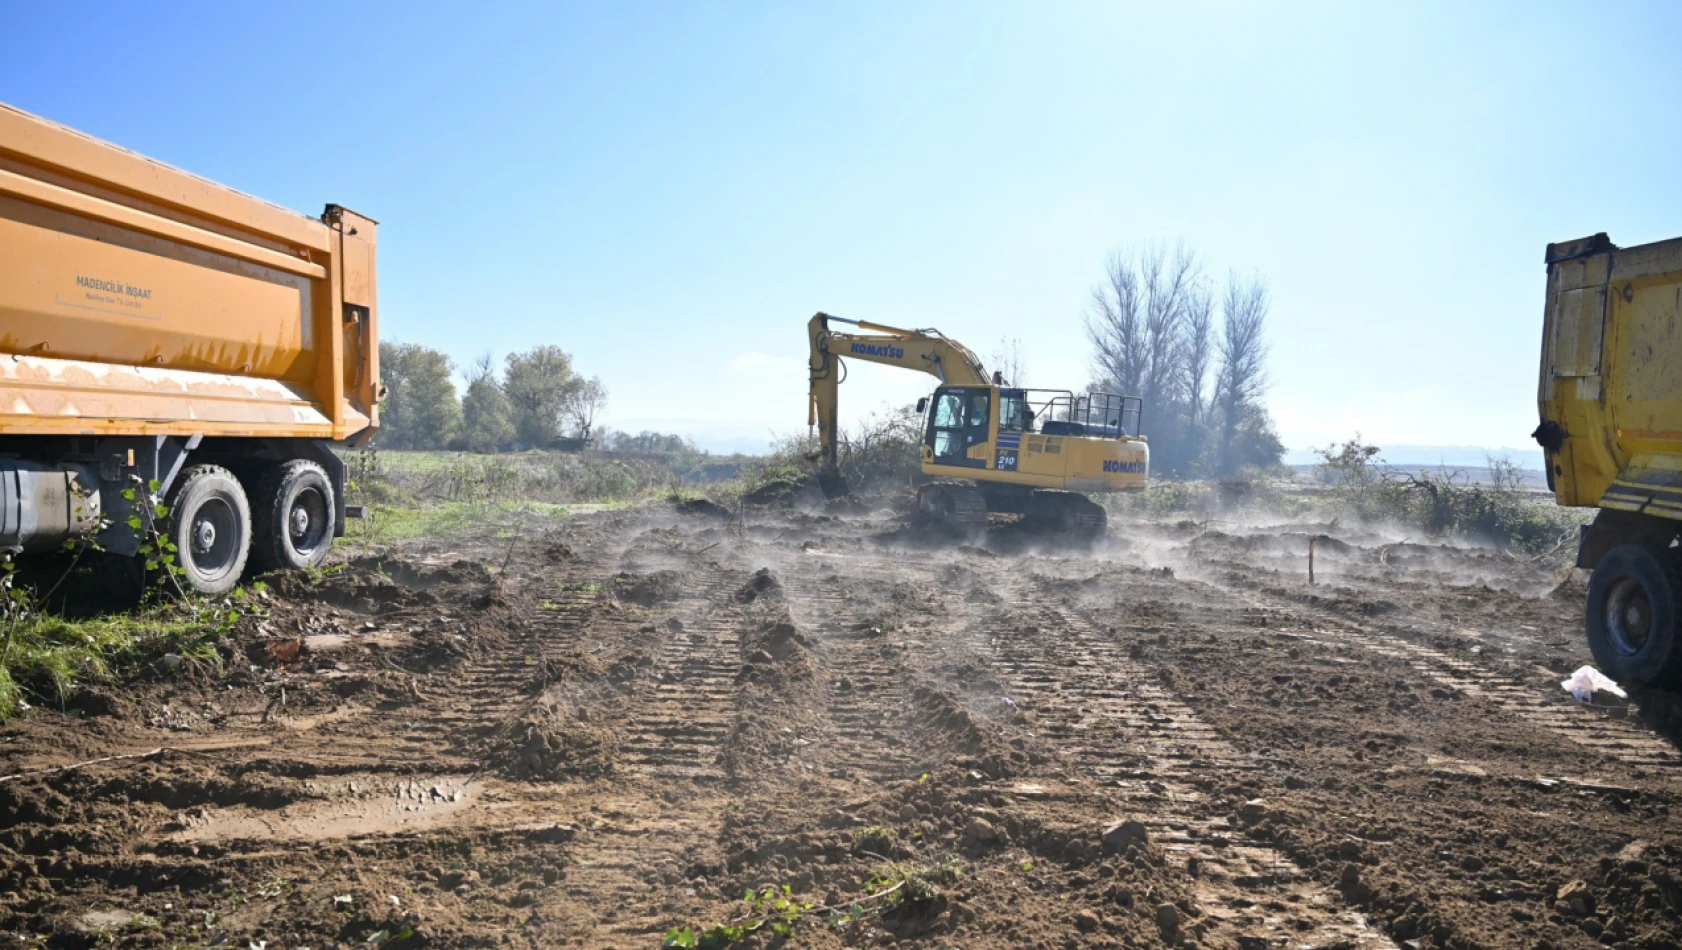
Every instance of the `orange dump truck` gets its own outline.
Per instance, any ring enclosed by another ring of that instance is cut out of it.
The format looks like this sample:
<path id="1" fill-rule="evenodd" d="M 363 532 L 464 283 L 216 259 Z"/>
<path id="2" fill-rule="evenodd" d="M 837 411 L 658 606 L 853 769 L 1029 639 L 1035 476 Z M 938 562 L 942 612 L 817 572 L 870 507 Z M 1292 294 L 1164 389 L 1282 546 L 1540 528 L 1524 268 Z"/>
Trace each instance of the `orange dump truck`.
<path id="1" fill-rule="evenodd" d="M 0 551 L 42 550 L 92 536 L 110 553 L 134 556 L 156 533 L 176 546 L 182 581 L 205 593 L 226 592 L 246 571 L 319 564 L 346 521 L 345 470 L 331 443 L 359 444 L 376 429 L 379 392 L 374 220 L 330 204 L 319 219 L 297 214 L 0 103 Z M 155 525 L 149 493 L 166 509 Z"/>

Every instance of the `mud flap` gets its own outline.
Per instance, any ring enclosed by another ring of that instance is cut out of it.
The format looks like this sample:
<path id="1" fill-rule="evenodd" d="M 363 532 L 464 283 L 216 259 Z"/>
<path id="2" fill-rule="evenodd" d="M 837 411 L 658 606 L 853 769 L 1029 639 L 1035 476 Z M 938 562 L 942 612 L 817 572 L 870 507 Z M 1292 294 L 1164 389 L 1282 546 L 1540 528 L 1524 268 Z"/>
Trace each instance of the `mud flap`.
<path id="1" fill-rule="evenodd" d="M 1668 548 L 1678 532 L 1679 524 L 1675 521 L 1643 514 L 1601 508 L 1592 524 L 1580 527 L 1576 567 L 1592 570 L 1607 553 L 1616 547 L 1627 544 L 1638 544 L 1661 549 Z"/>

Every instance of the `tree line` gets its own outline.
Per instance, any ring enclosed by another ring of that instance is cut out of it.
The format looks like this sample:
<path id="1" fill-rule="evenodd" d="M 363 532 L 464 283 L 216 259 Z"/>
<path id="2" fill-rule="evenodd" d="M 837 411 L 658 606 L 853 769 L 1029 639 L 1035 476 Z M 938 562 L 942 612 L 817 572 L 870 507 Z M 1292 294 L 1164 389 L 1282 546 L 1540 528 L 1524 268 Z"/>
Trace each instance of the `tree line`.
<path id="1" fill-rule="evenodd" d="M 1104 279 L 1094 288 L 1086 328 L 1093 350 L 1093 369 L 1098 388 L 1143 398 L 1141 431 L 1149 438 L 1153 472 L 1184 476 L 1227 476 L 1249 467 L 1269 468 L 1280 464 L 1285 449 L 1261 398 L 1267 386 L 1265 324 L 1269 311 L 1268 286 L 1258 277 L 1245 278 L 1232 271 L 1219 284 L 1207 276 L 1196 255 L 1183 246 L 1148 245 L 1132 254 L 1116 253 L 1107 263 Z"/>
<path id="2" fill-rule="evenodd" d="M 582 376 L 574 367 L 572 357 L 558 346 L 542 345 L 507 355 L 500 369 L 488 353 L 468 368 L 466 392 L 458 397 L 453 360 L 443 352 L 420 344 L 385 342 L 380 344 L 381 378 L 388 391 L 381 407 L 380 445 L 402 449 L 459 449 L 485 453 L 512 446 L 547 448 L 569 438 L 589 440 L 608 395 L 599 378 Z"/>

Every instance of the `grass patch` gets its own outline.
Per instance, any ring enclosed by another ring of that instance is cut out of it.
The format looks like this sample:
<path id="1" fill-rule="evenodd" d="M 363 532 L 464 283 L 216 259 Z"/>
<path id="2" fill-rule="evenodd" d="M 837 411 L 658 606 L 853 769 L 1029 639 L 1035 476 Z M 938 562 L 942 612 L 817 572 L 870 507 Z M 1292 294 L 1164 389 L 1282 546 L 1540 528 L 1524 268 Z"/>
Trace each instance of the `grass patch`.
<path id="1" fill-rule="evenodd" d="M 708 466 L 685 466 L 674 458 L 600 453 L 565 453 L 539 451 L 486 455 L 441 451 L 391 451 L 370 449 L 346 456 L 352 499 L 361 503 L 419 506 L 459 502 L 482 503 L 540 502 L 554 504 L 616 501 L 625 502 L 720 480 L 709 476 Z M 739 463 L 722 466 L 733 477 Z"/>
<path id="2" fill-rule="evenodd" d="M 346 537 L 339 541 L 349 546 L 386 544 L 417 538 L 475 536 L 494 538 L 509 538 L 525 534 L 533 520 L 560 520 L 569 516 L 574 506 L 529 501 L 525 502 L 451 502 L 427 505 L 374 504 L 369 507 L 368 518 L 349 522 Z"/>
<path id="3" fill-rule="evenodd" d="M 232 603 L 205 604 L 159 603 L 134 612 L 74 620 L 23 608 L 6 617 L 0 643 L 0 722 L 10 719 L 34 705 L 64 706 L 84 684 L 104 683 L 135 675 L 163 656 L 173 654 L 203 668 L 220 669 L 224 662 L 217 643 L 239 617 L 242 610 Z M 235 602 L 247 601 L 252 595 L 241 591 Z"/>

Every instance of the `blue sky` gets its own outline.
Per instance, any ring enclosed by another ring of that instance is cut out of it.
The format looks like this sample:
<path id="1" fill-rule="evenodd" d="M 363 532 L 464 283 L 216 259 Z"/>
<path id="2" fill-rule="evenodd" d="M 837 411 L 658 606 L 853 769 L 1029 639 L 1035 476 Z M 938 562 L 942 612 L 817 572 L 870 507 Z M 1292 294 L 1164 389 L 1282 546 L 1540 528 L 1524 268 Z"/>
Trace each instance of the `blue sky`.
<path id="1" fill-rule="evenodd" d="M 1216 274 L 1257 271 L 1272 287 L 1270 405 L 1289 446 L 1303 447 L 1356 433 L 1386 444 L 1523 446 L 1532 427 L 1545 243 L 1605 230 L 1626 246 L 1682 234 L 1681 4 L 1116 3 L 258 4 L 42 4 L 0 0 L 0 99 L 304 212 L 337 201 L 380 219 L 382 334 L 474 356 L 557 342 L 610 387 L 609 425 L 684 431 L 719 449 L 805 428 L 803 324 L 813 311 L 944 330 L 986 355 L 1006 336 L 1022 338 L 1032 385 L 1079 387 L 1088 377 L 1082 313 L 1108 253 L 1149 240 L 1186 241 Z M 843 400 L 850 416 L 911 400 L 931 386 L 926 378 L 856 364 Z"/>

